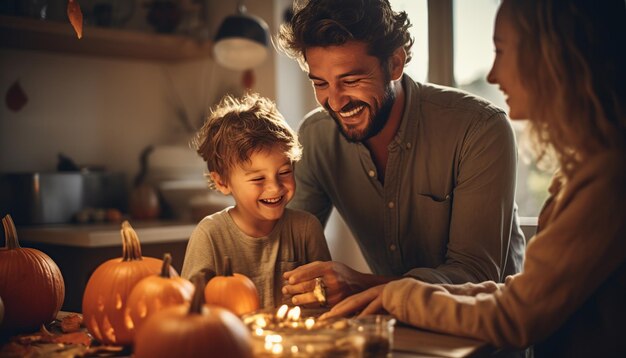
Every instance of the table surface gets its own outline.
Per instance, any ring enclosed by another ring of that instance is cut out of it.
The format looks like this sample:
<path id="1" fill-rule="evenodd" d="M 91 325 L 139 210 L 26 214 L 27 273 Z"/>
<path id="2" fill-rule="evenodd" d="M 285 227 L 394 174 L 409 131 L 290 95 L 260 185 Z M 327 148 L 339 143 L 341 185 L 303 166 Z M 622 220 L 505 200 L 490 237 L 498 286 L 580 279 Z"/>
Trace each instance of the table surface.
<path id="1" fill-rule="evenodd" d="M 497 350 L 485 342 L 467 338 L 448 335 L 417 329 L 413 327 L 402 324 L 396 324 L 394 331 L 394 337 L 392 357 L 397 358 L 443 357 L 473 357 L 491 355 Z M 57 317 L 60 320 L 71 312 L 60 311 Z"/>
<path id="2" fill-rule="evenodd" d="M 438 357 L 471 357 L 487 355 L 494 352 L 495 348 L 484 342 L 473 339 L 443 334 L 417 329 L 406 325 L 398 324 L 394 330 L 393 352 L 392 357 L 397 358 Z"/>

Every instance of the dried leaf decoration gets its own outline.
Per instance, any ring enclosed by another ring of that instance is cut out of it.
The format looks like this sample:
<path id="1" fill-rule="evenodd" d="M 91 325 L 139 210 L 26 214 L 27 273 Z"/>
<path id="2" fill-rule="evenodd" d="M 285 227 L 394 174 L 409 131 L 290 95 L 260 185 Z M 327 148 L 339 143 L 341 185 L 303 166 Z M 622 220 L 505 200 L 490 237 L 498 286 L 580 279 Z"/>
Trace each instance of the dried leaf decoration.
<path id="1" fill-rule="evenodd" d="M 67 13 L 69 20 L 75 31 L 79 40 L 82 38 L 83 26 L 83 17 L 78 0 L 68 0 Z"/>

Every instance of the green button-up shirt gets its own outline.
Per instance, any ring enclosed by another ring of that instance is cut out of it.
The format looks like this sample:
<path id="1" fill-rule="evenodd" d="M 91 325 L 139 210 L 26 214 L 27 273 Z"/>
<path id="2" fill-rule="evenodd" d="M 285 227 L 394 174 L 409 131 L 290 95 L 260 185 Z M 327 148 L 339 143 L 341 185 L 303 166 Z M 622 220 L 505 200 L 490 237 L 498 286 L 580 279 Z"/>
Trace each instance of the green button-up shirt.
<path id="1" fill-rule="evenodd" d="M 297 190 L 290 206 L 312 212 L 325 224 L 334 205 L 351 230 L 368 264 L 375 274 L 396 276 L 407 275 L 429 282 L 458 283 L 489 280 L 502 281 L 505 276 L 521 271 L 525 245 L 525 241 L 518 224 L 516 206 L 514 201 L 517 160 L 515 137 L 505 113 L 485 100 L 451 88 L 417 83 L 405 75 L 402 82 L 405 90 L 405 107 L 399 130 L 388 147 L 389 155 L 383 185 L 377 178 L 378 174 L 368 148 L 361 143 L 348 142 L 341 134 L 332 118 L 321 108 L 309 113 L 301 125 L 299 133 L 304 155 L 295 168 Z"/>

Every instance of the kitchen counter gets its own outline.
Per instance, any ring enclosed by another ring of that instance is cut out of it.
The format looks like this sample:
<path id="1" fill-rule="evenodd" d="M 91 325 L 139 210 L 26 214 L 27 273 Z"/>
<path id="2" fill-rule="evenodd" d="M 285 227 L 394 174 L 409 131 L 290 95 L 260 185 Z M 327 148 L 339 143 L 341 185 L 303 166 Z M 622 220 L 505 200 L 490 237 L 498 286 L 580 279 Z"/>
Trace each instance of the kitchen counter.
<path id="1" fill-rule="evenodd" d="M 46 244 L 88 248 L 120 246 L 122 242 L 120 233 L 121 224 L 98 224 L 31 226 L 16 227 L 20 241 Z M 141 243 L 146 244 L 187 241 L 196 225 L 196 223 L 169 221 L 148 221 L 131 223 L 137 234 Z"/>
<path id="2" fill-rule="evenodd" d="M 93 272 L 99 265 L 107 260 L 122 257 L 122 250 L 121 225 L 118 223 L 112 224 L 80 224 L 29 226 L 17 226 L 17 232 L 21 246 L 35 248 L 42 251 L 52 258 L 61 270 L 65 283 L 65 299 L 62 309 L 67 311 L 82 312 L 82 296 L 87 282 Z M 165 253 L 170 253 L 172 257 L 172 265 L 180 274 L 188 240 L 197 223 L 170 221 L 135 221 L 131 223 L 137 234 L 141 244 L 142 256 L 147 257 L 162 258 Z"/>

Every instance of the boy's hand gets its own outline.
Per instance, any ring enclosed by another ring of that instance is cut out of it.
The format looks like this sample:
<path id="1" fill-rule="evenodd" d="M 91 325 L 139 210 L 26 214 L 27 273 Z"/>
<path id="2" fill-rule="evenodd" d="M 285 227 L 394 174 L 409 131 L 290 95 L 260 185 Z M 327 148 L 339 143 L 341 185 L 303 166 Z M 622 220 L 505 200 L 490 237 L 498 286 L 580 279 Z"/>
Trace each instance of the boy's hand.
<path id="1" fill-rule="evenodd" d="M 316 278 L 320 278 L 323 284 L 326 297 L 326 305 L 333 306 L 345 298 L 366 288 L 361 282 L 363 274 L 356 271 L 341 263 L 332 261 L 322 262 L 318 261 L 303 265 L 291 271 L 284 273 L 284 279 L 288 282 L 282 289 L 283 296 L 291 296 L 291 303 L 295 305 L 318 306 L 322 303 L 319 297 L 319 287 L 317 297 L 315 293 Z"/>

